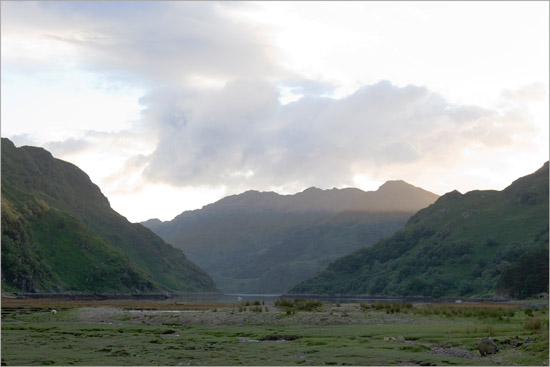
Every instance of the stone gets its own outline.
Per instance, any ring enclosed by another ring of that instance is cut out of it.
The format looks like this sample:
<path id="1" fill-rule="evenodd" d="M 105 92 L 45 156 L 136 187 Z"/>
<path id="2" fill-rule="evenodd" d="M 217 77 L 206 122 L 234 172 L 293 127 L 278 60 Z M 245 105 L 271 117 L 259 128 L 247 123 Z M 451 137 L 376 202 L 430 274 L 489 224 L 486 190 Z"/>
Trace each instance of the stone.
<path id="1" fill-rule="evenodd" d="M 497 344 L 493 341 L 493 339 L 489 337 L 490 338 L 484 338 L 479 341 L 477 345 L 479 351 L 481 356 L 484 356 L 489 354 L 493 354 L 497 353 L 498 349 L 498 348 Z"/>

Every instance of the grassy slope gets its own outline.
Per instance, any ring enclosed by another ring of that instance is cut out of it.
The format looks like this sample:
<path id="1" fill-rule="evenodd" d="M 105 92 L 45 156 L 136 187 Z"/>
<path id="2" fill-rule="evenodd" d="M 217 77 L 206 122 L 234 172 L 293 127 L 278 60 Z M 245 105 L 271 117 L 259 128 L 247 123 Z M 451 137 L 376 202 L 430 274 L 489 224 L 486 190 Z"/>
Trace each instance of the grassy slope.
<path id="1" fill-rule="evenodd" d="M 162 289 L 180 291 L 215 291 L 215 285 L 208 275 L 187 259 L 181 250 L 175 249 L 142 225 L 130 223 L 122 216 L 112 210 L 107 199 L 85 173 L 72 164 L 53 158 L 50 153 L 41 148 L 29 147 L 16 148 L 9 139 L 2 139 L 2 178 L 20 190 L 43 200 L 50 206 L 70 214 L 80 220 L 97 236 L 121 249 L 128 257 L 130 261 L 149 274 L 155 284 Z"/>
<path id="2" fill-rule="evenodd" d="M 410 219 L 406 227 L 395 234 L 371 247 L 358 250 L 329 265 L 326 270 L 293 288 L 291 293 L 329 293 L 452 296 L 491 295 L 497 293 L 519 297 L 523 297 L 548 290 L 548 162 L 539 171 L 516 181 L 503 191 L 473 191 L 463 195 L 456 191 L 446 194 L 429 207 L 420 211 Z M 513 274 L 517 274 L 522 279 L 511 285 Z"/>
<path id="3" fill-rule="evenodd" d="M 119 249 L 97 237 L 78 220 L 72 216 L 49 206 L 43 201 L 37 199 L 14 188 L 6 182 L 2 182 L 2 244 L 3 290 L 43 291 L 116 292 L 126 291 L 130 292 L 139 291 L 144 292 L 158 290 L 146 274 L 133 266 Z"/>

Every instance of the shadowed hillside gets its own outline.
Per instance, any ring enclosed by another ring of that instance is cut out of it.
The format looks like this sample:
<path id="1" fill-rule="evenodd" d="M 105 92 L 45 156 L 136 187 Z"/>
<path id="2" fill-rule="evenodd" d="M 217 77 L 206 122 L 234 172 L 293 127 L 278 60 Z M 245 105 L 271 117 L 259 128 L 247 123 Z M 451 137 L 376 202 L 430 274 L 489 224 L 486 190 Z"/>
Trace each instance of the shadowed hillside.
<path id="1" fill-rule="evenodd" d="M 169 242 L 180 248 L 196 263 L 208 272 L 215 280 L 220 289 L 227 292 L 260 293 L 275 293 L 284 292 L 294 285 L 319 271 L 333 260 L 357 248 L 370 244 L 402 227 L 415 211 L 435 201 L 436 195 L 401 181 L 392 181 L 383 185 L 376 192 L 365 192 L 355 188 L 324 190 L 311 188 L 294 195 L 281 195 L 271 192 L 249 191 L 239 195 L 230 196 L 199 210 L 185 212 L 168 222 L 152 220 L 143 223 Z"/>

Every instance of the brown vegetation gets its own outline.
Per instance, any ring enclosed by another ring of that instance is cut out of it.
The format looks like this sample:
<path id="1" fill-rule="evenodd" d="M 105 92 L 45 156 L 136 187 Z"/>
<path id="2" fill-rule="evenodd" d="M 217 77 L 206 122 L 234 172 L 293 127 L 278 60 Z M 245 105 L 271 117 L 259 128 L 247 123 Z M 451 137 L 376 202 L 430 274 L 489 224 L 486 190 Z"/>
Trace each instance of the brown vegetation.
<path id="1" fill-rule="evenodd" d="M 22 298 L 2 297 L 2 308 L 13 307 L 51 307 L 55 308 L 74 307 L 92 307 L 105 306 L 130 309 L 165 310 L 213 310 L 222 307 L 229 307 L 233 305 L 229 303 L 209 302 L 176 302 L 173 300 L 122 300 L 116 300 L 112 299 L 108 300 L 94 300 L 72 299 L 53 299 L 46 298 L 42 299 Z"/>

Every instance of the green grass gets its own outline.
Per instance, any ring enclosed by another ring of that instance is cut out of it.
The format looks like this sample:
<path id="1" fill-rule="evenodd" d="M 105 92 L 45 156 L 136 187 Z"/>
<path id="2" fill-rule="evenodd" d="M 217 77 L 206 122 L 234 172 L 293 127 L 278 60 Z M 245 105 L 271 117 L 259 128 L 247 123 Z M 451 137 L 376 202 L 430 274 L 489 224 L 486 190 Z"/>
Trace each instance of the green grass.
<path id="1" fill-rule="evenodd" d="M 3 310 L 2 339 L 2 361 L 10 365 L 299 365 L 394 365 L 401 364 L 474 365 L 548 365 L 548 332 L 543 330 L 527 330 L 523 325 L 530 317 L 520 312 L 508 319 L 489 316 L 478 318 L 457 316 L 447 317 L 440 314 L 426 315 L 409 313 L 404 320 L 372 307 L 366 311 L 357 306 L 341 306 L 349 313 L 350 323 L 303 322 L 301 318 L 274 311 L 259 322 L 246 321 L 250 311 L 241 313 L 243 323 L 226 323 L 218 325 L 184 322 L 173 315 L 166 315 L 163 323 L 150 324 L 152 319 L 138 319 L 128 313 L 127 317 L 93 323 L 81 321 L 79 308 L 63 309 L 53 317 L 46 308 L 18 314 L 15 309 Z M 529 337 L 533 342 L 517 348 L 504 344 L 499 345 L 500 351 L 495 356 L 480 357 L 476 349 L 476 342 L 490 334 L 500 341 L 517 336 L 522 340 Z M 321 320 L 330 313 L 340 312 L 335 308 L 323 305 L 323 310 L 316 312 L 300 312 L 301 317 L 319 316 Z M 216 313 L 205 311 L 202 316 L 207 317 L 232 312 L 230 307 L 218 309 Z M 548 315 L 537 309 L 534 315 L 547 327 Z M 441 352 L 453 349 L 469 353 L 468 358 Z M 357 323 L 362 318 L 372 318 L 372 323 Z"/>
<path id="2" fill-rule="evenodd" d="M 111 244 L 94 235 L 82 222 L 69 214 L 51 207 L 41 200 L 19 191 L 3 180 L 2 185 L 2 238 L 3 284 L 12 286 L 11 289 L 18 290 L 12 285 L 21 283 L 23 279 L 27 281 L 27 288 L 37 288 L 43 290 L 93 292 L 148 291 L 155 290 L 151 280 L 145 273 L 130 263 L 122 251 Z"/>

